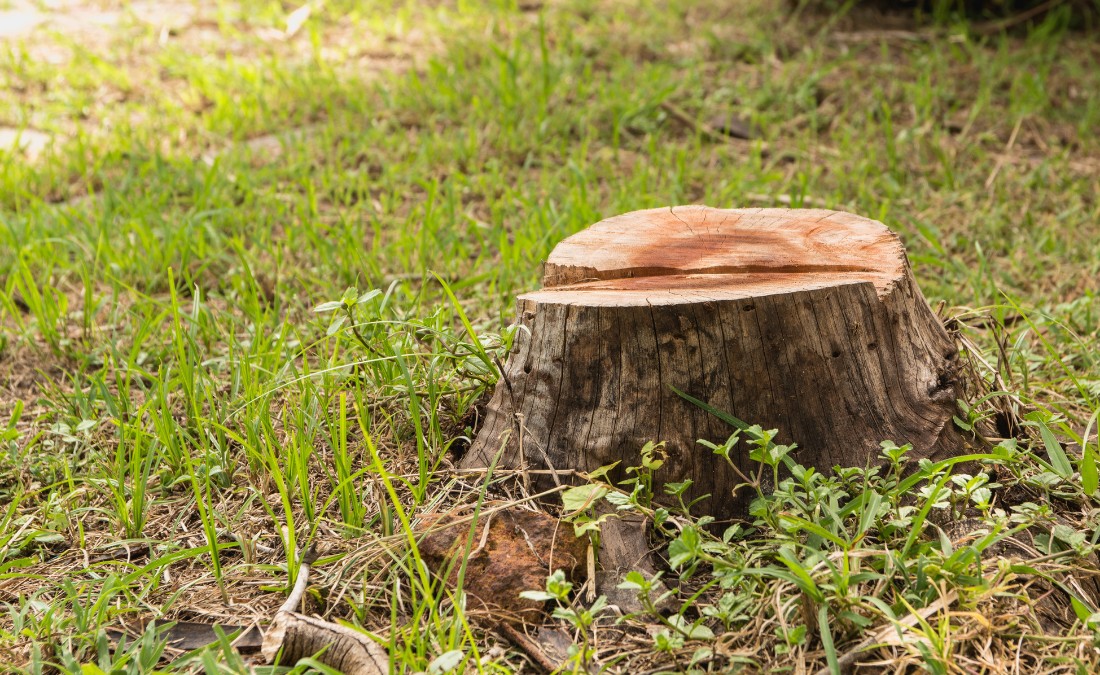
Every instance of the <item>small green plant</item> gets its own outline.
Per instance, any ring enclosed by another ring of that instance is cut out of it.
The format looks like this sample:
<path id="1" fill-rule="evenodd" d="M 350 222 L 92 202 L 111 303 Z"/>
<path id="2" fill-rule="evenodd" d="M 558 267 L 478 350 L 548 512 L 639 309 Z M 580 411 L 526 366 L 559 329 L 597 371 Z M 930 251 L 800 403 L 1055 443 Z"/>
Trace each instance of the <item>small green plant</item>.
<path id="1" fill-rule="evenodd" d="M 153 675 L 157 672 L 168 642 L 166 632 L 172 624 L 159 624 L 154 621 L 147 624 L 139 637 L 130 642 L 124 635 L 112 646 L 105 631 L 98 631 L 95 640 L 95 662 L 80 661 L 70 652 L 63 650 L 61 657 L 62 665 L 67 672 L 89 675 Z"/>
<path id="2" fill-rule="evenodd" d="M 640 465 L 627 467 L 626 473 L 634 476 L 622 480 L 620 484 L 631 487 L 631 502 L 643 508 L 650 508 L 654 494 L 654 475 L 664 464 L 667 459 L 667 453 L 662 442 L 656 443 L 651 441 L 644 444 L 640 451 Z"/>
<path id="3" fill-rule="evenodd" d="M 572 583 L 566 580 L 563 570 L 557 570 L 548 577 L 544 591 L 533 590 L 521 592 L 521 597 L 540 602 L 554 601 L 553 617 L 562 620 L 575 629 L 582 644 L 572 646 L 568 655 L 569 659 L 568 672 L 586 672 L 594 654 L 590 641 L 590 632 L 594 623 L 607 608 L 607 598 L 601 595 L 588 607 L 579 606 L 577 601 L 571 602 L 569 597 L 572 590 Z"/>
<path id="4" fill-rule="evenodd" d="M 120 441 L 115 452 L 112 464 L 107 470 L 106 486 L 112 498 L 115 513 L 124 538 L 139 538 L 143 536 L 148 513 L 150 481 L 158 458 L 152 441 L 145 430 L 134 424 L 124 424 L 119 429 Z"/>
<path id="5" fill-rule="evenodd" d="M 331 479 L 334 494 L 347 535 L 354 536 L 362 531 L 366 517 L 366 508 L 360 496 L 357 481 L 362 474 L 366 473 L 366 468 L 355 470 L 356 458 L 352 456 L 349 446 L 349 435 L 351 431 L 348 421 L 348 408 L 347 395 L 341 391 L 336 417 L 330 416 L 327 421 L 329 432 L 330 444 L 333 450 L 333 468 L 334 474 Z"/>
<path id="6" fill-rule="evenodd" d="M 331 336 L 339 332 L 346 325 L 359 343 L 368 353 L 375 354 L 379 353 L 363 334 L 360 327 L 360 320 L 356 313 L 356 309 L 380 296 L 382 292 L 376 288 L 360 294 L 356 288 L 348 287 L 339 300 L 329 301 L 320 304 L 314 307 L 313 311 L 320 314 L 333 313 L 333 317 L 326 330 L 326 335 Z"/>

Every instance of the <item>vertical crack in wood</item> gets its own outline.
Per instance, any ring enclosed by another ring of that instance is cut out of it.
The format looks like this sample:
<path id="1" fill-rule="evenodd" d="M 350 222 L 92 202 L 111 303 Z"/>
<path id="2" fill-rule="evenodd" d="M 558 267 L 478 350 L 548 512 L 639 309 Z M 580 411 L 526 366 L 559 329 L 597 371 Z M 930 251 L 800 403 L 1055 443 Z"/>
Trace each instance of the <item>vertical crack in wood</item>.
<path id="1" fill-rule="evenodd" d="M 859 423 L 868 416 L 872 418 L 871 427 L 884 430 L 892 427 L 883 418 L 878 408 L 868 398 L 868 393 L 874 390 L 867 381 L 866 372 L 862 366 L 862 362 L 853 357 L 854 349 L 850 335 L 843 325 L 841 307 L 838 300 L 839 290 L 831 289 L 824 298 L 827 311 L 822 315 L 816 302 L 811 307 L 818 330 L 819 341 L 822 334 L 845 339 L 848 345 L 848 355 L 841 353 L 843 367 L 839 369 L 832 369 L 832 363 L 841 357 L 825 357 L 830 365 L 833 381 L 840 382 L 856 383 L 854 387 L 850 384 L 844 387 L 846 394 L 855 394 L 846 398 L 850 406 L 845 407 L 845 417 L 848 424 Z M 836 348 L 822 344 L 823 353 Z"/>
<path id="2" fill-rule="evenodd" d="M 914 434 L 907 441 L 919 445 L 929 422 L 934 427 L 936 419 L 927 417 L 923 411 L 926 407 L 920 397 L 913 397 L 914 387 L 910 384 L 919 374 L 920 362 L 910 363 L 907 354 L 901 355 L 901 336 L 895 336 L 894 331 L 883 316 L 885 307 L 877 297 L 873 300 L 865 298 L 864 302 L 871 307 L 875 330 L 876 340 L 881 340 L 884 336 L 889 342 L 889 350 L 897 377 L 898 386 L 897 390 L 907 411 L 909 433 Z M 915 327 L 907 333 L 907 337 L 920 328 Z M 902 373 L 911 374 L 908 378 L 901 378 Z M 879 352 L 884 351 L 880 345 Z M 870 305 L 873 301 L 876 305 Z"/>
<path id="3" fill-rule="evenodd" d="M 664 379 L 662 372 L 662 361 L 667 357 L 662 354 L 662 349 L 660 335 L 657 329 L 656 316 L 652 303 L 647 298 L 655 348 L 658 387 L 663 387 Z M 657 415 L 656 438 L 646 440 L 660 441 L 663 437 L 663 432 L 664 412 L 663 408 L 664 392 L 659 390 L 657 397 Z M 642 438 L 638 440 L 645 442 Z"/>
<path id="4" fill-rule="evenodd" d="M 555 452 L 556 448 L 552 444 L 555 427 L 560 411 L 564 409 L 569 413 L 572 409 L 563 403 L 561 398 L 566 378 L 568 358 L 568 340 L 571 327 L 570 321 L 571 305 L 564 305 L 564 316 L 561 322 L 562 342 L 561 340 L 560 360 L 561 364 L 558 377 L 558 390 L 553 399 L 551 416 L 546 430 L 545 441 L 543 451 L 547 457 L 547 463 L 560 464 Z M 546 466 L 550 469 L 555 470 L 558 466 Z"/>
<path id="5" fill-rule="evenodd" d="M 733 373 L 729 357 L 729 349 L 730 339 L 727 335 L 726 330 L 729 303 L 719 303 L 715 305 L 721 339 L 720 349 L 726 372 L 728 399 L 728 412 L 738 418 L 743 414 L 737 407 L 737 400 L 735 396 L 735 391 Z M 730 454 L 730 459 L 743 473 L 747 463 L 748 457 L 745 451 L 745 440 L 739 440 Z M 727 438 L 735 431 L 727 426 L 719 431 L 716 442 L 720 443 L 724 441 L 723 432 Z M 735 491 L 731 490 L 728 496 L 735 503 L 740 501 Z M 737 477 L 733 476 L 731 480 L 736 486 Z"/>
<path id="6" fill-rule="evenodd" d="M 759 369 L 766 373 L 768 384 L 768 396 L 771 400 L 771 404 L 767 406 L 765 410 L 774 410 L 778 408 L 783 421 L 778 426 L 782 429 L 791 429 L 789 415 L 790 409 L 785 405 L 775 406 L 775 397 L 777 389 L 774 375 L 778 375 L 782 380 L 782 373 L 773 374 L 774 360 L 766 359 Z M 760 302 L 763 298 L 757 298 L 752 301 L 754 308 L 750 310 L 752 313 L 757 332 L 757 339 L 759 343 L 759 348 L 748 353 L 765 357 L 772 351 L 767 340 L 767 333 L 760 317 L 762 313 Z M 759 372 L 755 366 L 759 365 L 754 362 L 754 372 Z M 763 420 L 748 423 L 759 423 Z"/>
<path id="7" fill-rule="evenodd" d="M 692 426 L 691 443 L 684 449 L 686 470 L 683 475 L 679 476 L 677 480 L 692 479 L 702 491 L 713 494 L 713 490 L 709 489 L 712 484 L 714 472 L 701 470 L 706 463 L 695 450 L 697 446 L 697 440 L 701 438 L 709 438 L 713 435 L 707 432 L 708 422 L 704 416 L 708 414 L 703 410 L 680 399 L 678 405 L 688 408 Z M 695 345 L 693 350 L 690 341 L 686 341 L 689 359 L 694 351 L 694 364 L 689 364 L 688 373 L 692 372 L 693 365 L 697 376 L 692 387 L 704 401 L 710 400 L 712 390 L 708 385 L 708 378 L 703 359 L 703 343 L 700 326 L 696 314 L 697 302 L 687 303 L 685 308 L 690 315 Z M 695 465 L 700 465 L 697 471 Z"/>
<path id="8" fill-rule="evenodd" d="M 594 335 L 589 339 L 597 341 L 598 345 L 595 372 L 596 385 L 593 400 L 589 405 L 586 413 L 588 417 L 587 428 L 583 436 L 583 441 L 578 445 L 583 465 L 588 466 L 588 451 L 591 447 L 591 439 L 592 431 L 603 405 L 603 380 L 605 367 L 604 352 L 608 342 L 603 336 L 600 318 L 600 307 L 588 310 L 596 314 Z"/>

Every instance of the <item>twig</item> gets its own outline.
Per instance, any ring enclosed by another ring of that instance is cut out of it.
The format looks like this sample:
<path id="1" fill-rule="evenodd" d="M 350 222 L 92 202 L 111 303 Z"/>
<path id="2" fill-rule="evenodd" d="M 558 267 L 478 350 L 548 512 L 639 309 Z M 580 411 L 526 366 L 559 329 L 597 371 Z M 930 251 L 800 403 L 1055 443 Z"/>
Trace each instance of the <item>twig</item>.
<path id="1" fill-rule="evenodd" d="M 563 469 L 559 470 L 547 469 L 534 469 L 530 470 L 518 469 L 496 469 L 493 473 L 495 477 L 520 475 L 525 472 L 535 475 L 573 475 L 577 474 L 577 470 L 573 469 Z M 457 468 L 451 470 L 450 473 L 458 475 L 465 474 L 484 474 L 488 472 L 488 468 Z"/>
<path id="2" fill-rule="evenodd" d="M 839 32 L 830 34 L 828 38 L 841 43 L 858 43 L 888 41 L 919 42 L 927 41 L 935 37 L 935 33 L 925 32 L 916 32 L 904 30 L 867 30 L 863 31 Z"/>
<path id="3" fill-rule="evenodd" d="M 518 441 L 517 445 L 520 458 L 520 475 L 522 482 L 524 491 L 530 494 L 531 488 L 531 481 L 529 468 L 524 447 L 524 433 L 525 429 L 524 416 L 521 412 L 515 412 L 515 417 L 518 429 Z M 556 486 L 560 486 L 560 482 L 557 478 L 556 474 L 552 474 Z M 547 462 L 547 466 L 552 470 L 555 468 Z M 515 409 L 514 402 L 511 409 Z"/>
<path id="4" fill-rule="evenodd" d="M 789 207 L 795 201 L 791 194 L 784 194 L 770 195 L 759 193 L 747 193 L 742 196 L 748 201 L 759 203 L 770 203 L 775 202 Z M 808 206 L 826 207 L 827 203 L 824 200 L 809 196 L 802 196 L 800 199 L 801 204 Z"/>
<path id="5" fill-rule="evenodd" d="M 587 547 L 586 556 L 586 566 L 587 578 L 585 586 L 587 587 L 587 599 L 590 603 L 596 600 L 596 571 L 595 548 L 590 540 Z"/>
<path id="6" fill-rule="evenodd" d="M 296 611 L 301 602 L 308 584 L 309 573 L 312 563 L 316 560 L 317 556 L 315 548 L 311 545 L 303 555 L 294 587 L 284 603 L 279 608 L 278 612 L 292 612 Z"/>
<path id="7" fill-rule="evenodd" d="M 480 538 L 478 546 L 469 553 L 466 557 L 467 561 L 475 557 L 483 551 L 487 544 L 493 514 L 491 512 L 486 518 L 483 527 L 482 535 Z"/>
<path id="8" fill-rule="evenodd" d="M 1008 18 L 976 25 L 971 27 L 971 32 L 980 35 L 990 35 L 998 33 L 1027 21 L 1034 17 L 1047 12 L 1064 3 L 1066 0 L 1048 0 L 1048 1 Z"/>
<path id="9" fill-rule="evenodd" d="M 666 100 L 661 102 L 660 107 L 676 119 L 694 130 L 703 136 L 713 141 L 729 143 L 738 140 L 744 140 L 723 133 L 713 128 L 708 124 L 697 119 L 690 115 L 685 111 L 674 104 Z"/>
<path id="10" fill-rule="evenodd" d="M 926 607 L 908 615 L 889 626 L 885 627 L 872 636 L 862 641 L 838 658 L 838 664 L 841 672 L 847 672 L 856 662 L 862 653 L 876 645 L 883 644 L 890 644 L 891 636 L 899 632 L 902 627 L 912 627 L 929 616 L 949 607 L 957 600 L 957 591 L 952 591 Z M 818 671 L 817 675 L 831 675 L 831 670 L 827 667 Z"/>
<path id="11" fill-rule="evenodd" d="M 531 441 L 540 454 L 547 467 L 553 471 L 549 474 L 554 482 L 556 487 L 561 487 L 561 482 L 558 476 L 558 472 L 549 457 L 545 449 L 538 443 L 534 441 Z M 521 435 L 523 430 L 522 415 L 517 414 L 517 416 L 520 420 L 521 428 Z M 529 485 L 525 485 L 525 488 L 529 490 Z M 525 479 L 526 484 L 527 479 Z"/>
<path id="12" fill-rule="evenodd" d="M 553 662 L 539 646 L 525 634 L 510 624 L 501 622 L 496 629 L 507 639 L 531 659 L 532 663 L 545 673 L 551 673 L 557 670 L 559 666 Z"/>

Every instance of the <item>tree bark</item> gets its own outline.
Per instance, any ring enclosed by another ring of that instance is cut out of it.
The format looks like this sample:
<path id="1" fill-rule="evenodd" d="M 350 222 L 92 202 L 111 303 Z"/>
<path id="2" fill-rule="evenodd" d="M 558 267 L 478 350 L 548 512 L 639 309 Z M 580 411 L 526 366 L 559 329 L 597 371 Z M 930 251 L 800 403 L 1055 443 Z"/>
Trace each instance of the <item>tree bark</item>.
<path id="1" fill-rule="evenodd" d="M 634 212 L 602 221 L 558 244 L 544 267 L 544 289 L 518 297 L 520 331 L 487 411 L 485 422 L 461 465 L 484 468 L 501 451 L 500 466 L 590 470 L 619 461 L 618 472 L 639 464 L 639 450 L 646 441 L 667 441 L 668 462 L 656 473 L 658 481 L 694 481 L 686 496 L 712 495 L 697 510 L 722 518 L 744 516 L 752 490 L 733 490 L 740 481 L 735 471 L 696 440 L 724 441 L 734 429 L 675 393 L 673 387 L 749 423 L 779 429 L 777 443 L 798 443 L 793 456 L 799 463 L 820 469 L 876 464 L 881 440 L 913 443 L 915 457 L 944 457 L 960 452 L 963 441 L 951 422 L 958 393 L 956 346 L 917 288 L 901 241 L 881 223 L 851 214 L 822 210 L 770 209 L 721 210 L 697 205 Z M 756 474 L 744 440 L 729 455 L 744 475 Z M 537 487 L 552 483 L 549 476 L 534 477 Z"/>

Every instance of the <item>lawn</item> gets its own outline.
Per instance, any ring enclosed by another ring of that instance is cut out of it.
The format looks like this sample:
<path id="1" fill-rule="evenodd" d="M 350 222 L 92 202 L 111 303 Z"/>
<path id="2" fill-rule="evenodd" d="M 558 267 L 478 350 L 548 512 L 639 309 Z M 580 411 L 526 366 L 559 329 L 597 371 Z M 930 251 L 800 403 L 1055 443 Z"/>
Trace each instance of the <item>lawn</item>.
<path id="1" fill-rule="evenodd" d="M 1098 424 L 1100 383 L 1100 41 L 1072 23 L 1068 3 L 1016 26 L 858 9 L 833 18 L 776 1 L 631 3 L 608 0 L 478 3 L 363 2 L 46 3 L 0 0 L 0 587 L 0 669 L 6 672 L 270 672 L 255 654 L 237 654 L 225 640 L 188 652 L 165 647 L 165 625 L 174 621 L 266 626 L 301 572 L 302 551 L 315 548 L 306 609 L 360 627 L 388 651 L 393 672 L 538 672 L 531 656 L 464 592 L 426 573 L 416 546 L 416 529 L 435 515 L 521 498 L 512 478 L 456 473 L 453 454 L 467 446 L 514 334 L 515 294 L 538 286 L 541 262 L 559 240 L 607 216 L 667 204 L 833 208 L 879 219 L 902 237 L 923 293 L 959 339 L 970 371 L 956 422 L 972 435 L 983 470 L 964 474 L 951 465 L 914 466 L 890 443 L 880 468 L 796 476 L 760 499 L 751 520 L 729 527 L 638 497 L 629 506 L 646 515 L 671 599 L 626 616 L 597 610 L 588 591 L 551 582 L 543 636 L 565 635 L 564 672 L 830 672 L 857 660 L 896 672 L 1096 672 L 1100 667 Z M 754 129 L 749 141 L 716 134 L 707 121 L 732 113 Z"/>

